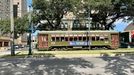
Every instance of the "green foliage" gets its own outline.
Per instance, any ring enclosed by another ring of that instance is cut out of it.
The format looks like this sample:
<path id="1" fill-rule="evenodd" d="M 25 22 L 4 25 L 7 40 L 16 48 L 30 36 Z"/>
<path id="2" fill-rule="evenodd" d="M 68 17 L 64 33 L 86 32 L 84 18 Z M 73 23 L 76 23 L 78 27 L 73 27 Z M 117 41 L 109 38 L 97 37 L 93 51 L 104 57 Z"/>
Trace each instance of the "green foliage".
<path id="1" fill-rule="evenodd" d="M 0 20 L 0 30 L 3 35 L 5 34 L 10 33 L 10 20 Z"/>
<path id="2" fill-rule="evenodd" d="M 59 27 L 61 20 L 63 17 L 63 15 L 67 13 L 68 10 L 69 12 L 72 7 L 71 2 L 71 0 L 40 0 L 42 1 L 38 0 L 33 0 L 33 4 L 34 12 L 36 17 L 33 18 L 39 19 L 38 20 L 34 20 L 34 21 L 39 22 L 39 20 L 45 20 L 47 20 L 47 24 L 43 26 L 46 27 L 47 27 L 51 29 L 51 30 L 55 30 L 60 28 Z M 36 13 L 37 9 L 39 11 L 40 12 Z"/>
<path id="3" fill-rule="evenodd" d="M 15 33 L 18 34 L 22 34 L 28 31 L 29 23 L 27 16 L 23 16 L 25 17 L 15 19 L 15 24 L 14 22 L 15 28 Z"/>
<path id="4" fill-rule="evenodd" d="M 87 18 L 92 17 L 92 21 L 95 26 L 98 24 L 103 26 L 101 27 L 105 27 L 104 29 L 106 30 L 113 29 L 114 25 L 112 24 L 119 19 L 128 16 L 130 20 L 133 19 L 134 13 L 133 14 L 134 6 L 134 0 L 33 0 L 33 5 L 35 17 L 34 15 L 34 21 L 35 23 L 40 21 L 41 20 L 47 20 L 47 24 L 42 25 L 41 29 L 47 27 L 51 29 L 49 30 L 54 30 L 59 29 L 59 25 L 64 14 L 65 14 L 70 11 L 74 13 L 74 15 L 78 18 Z M 37 10 L 39 10 L 39 13 L 36 13 Z M 94 13 L 90 13 L 93 11 L 95 11 Z M 83 12 L 80 12 L 81 11 Z M 112 18 L 109 18 L 110 17 Z"/>
<path id="5" fill-rule="evenodd" d="M 29 24 L 28 25 L 28 20 L 27 16 L 23 16 L 25 17 L 15 19 L 14 22 L 14 29 L 15 35 L 19 34 L 23 34 L 23 33 L 27 32 Z M 10 25 L 10 20 L 0 20 L 0 28 L 2 35 L 5 35 L 10 33 L 11 26 Z"/>

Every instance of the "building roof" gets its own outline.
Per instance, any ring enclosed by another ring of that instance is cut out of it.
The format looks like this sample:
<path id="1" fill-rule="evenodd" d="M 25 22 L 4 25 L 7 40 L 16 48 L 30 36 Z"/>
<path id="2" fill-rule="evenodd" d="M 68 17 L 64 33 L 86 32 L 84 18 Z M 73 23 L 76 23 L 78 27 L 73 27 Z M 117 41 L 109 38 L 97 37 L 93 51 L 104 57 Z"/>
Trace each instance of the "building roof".
<path id="1" fill-rule="evenodd" d="M 129 31 L 134 30 L 134 23 L 129 24 L 127 27 L 126 27 L 124 31 Z"/>

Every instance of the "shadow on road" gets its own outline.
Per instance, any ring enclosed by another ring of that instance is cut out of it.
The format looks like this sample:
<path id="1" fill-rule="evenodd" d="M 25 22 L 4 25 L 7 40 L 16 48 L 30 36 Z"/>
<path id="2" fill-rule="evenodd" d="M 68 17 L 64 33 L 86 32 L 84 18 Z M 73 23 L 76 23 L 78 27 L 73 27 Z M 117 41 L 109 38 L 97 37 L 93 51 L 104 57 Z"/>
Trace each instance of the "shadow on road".
<path id="1" fill-rule="evenodd" d="M 132 56 L 118 57 L 111 57 L 105 56 L 107 57 L 103 56 L 105 57 L 100 57 L 105 61 L 109 63 L 105 66 L 105 73 L 109 73 L 113 75 L 128 75 L 130 73 L 134 74 L 134 57 Z"/>
<path id="2" fill-rule="evenodd" d="M 39 59 L 35 58 L 25 58 L 27 59 L 23 58 L 21 59 L 19 58 L 16 58 L 12 59 L 0 59 L 0 75 L 87 75 L 85 74 L 81 72 L 81 73 L 77 71 L 78 68 L 82 69 L 83 67 L 83 69 L 88 68 L 94 68 L 94 67 L 93 63 L 90 62 L 80 58 L 71 58 L 69 59 L 65 58 L 59 59 L 61 58 L 37 58 Z M 76 68 L 77 66 L 77 70 Z"/>

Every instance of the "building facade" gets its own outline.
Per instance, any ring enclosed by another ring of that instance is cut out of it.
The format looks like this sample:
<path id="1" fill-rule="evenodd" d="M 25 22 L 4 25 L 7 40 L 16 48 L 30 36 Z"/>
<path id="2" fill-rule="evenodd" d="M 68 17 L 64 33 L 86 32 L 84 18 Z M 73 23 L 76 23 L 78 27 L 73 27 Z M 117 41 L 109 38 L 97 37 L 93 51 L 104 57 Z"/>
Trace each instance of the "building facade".
<path id="1" fill-rule="evenodd" d="M 27 1 L 25 0 L 13 0 L 14 13 L 14 17 L 20 17 L 24 16 L 27 12 Z"/>
<path id="2" fill-rule="evenodd" d="M 15 18 L 24 16 L 27 12 L 27 1 L 25 0 L 13 0 L 13 6 L 14 16 Z M 10 17 L 10 0 L 0 0 L 0 20 L 7 19 L 11 18 Z"/>
<path id="3" fill-rule="evenodd" d="M 0 0 L 0 20 L 6 19 L 10 17 L 10 0 Z"/>
<path id="4" fill-rule="evenodd" d="M 0 51 L 6 50 L 10 49 L 10 39 L 11 38 L 7 37 L 0 36 Z"/>
<path id="5" fill-rule="evenodd" d="M 90 23 L 88 22 L 92 21 L 87 18 L 76 18 L 76 16 L 72 13 L 74 12 L 68 12 L 65 16 L 64 14 L 60 27 L 61 25 L 61 29 L 72 31 L 73 30 L 87 30 L 89 27 Z"/>
<path id="6" fill-rule="evenodd" d="M 14 14 L 14 18 L 17 18 L 22 17 L 27 14 L 27 0 L 13 0 L 13 6 Z M 27 43 L 28 42 L 24 39 L 27 39 L 26 34 L 22 34 L 24 35 L 19 35 L 19 38 L 15 39 L 15 44 L 18 45 L 26 45 Z"/>

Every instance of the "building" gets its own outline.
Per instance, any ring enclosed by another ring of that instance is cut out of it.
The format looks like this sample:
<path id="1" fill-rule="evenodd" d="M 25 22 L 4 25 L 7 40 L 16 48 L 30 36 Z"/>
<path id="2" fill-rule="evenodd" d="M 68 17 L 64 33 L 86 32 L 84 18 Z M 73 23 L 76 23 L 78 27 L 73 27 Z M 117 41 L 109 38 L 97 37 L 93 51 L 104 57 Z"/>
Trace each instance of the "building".
<path id="1" fill-rule="evenodd" d="M 132 23 L 130 24 L 126 27 L 124 31 L 133 31 L 134 29 L 134 24 Z"/>
<path id="2" fill-rule="evenodd" d="M 61 29 L 66 30 L 70 30 L 68 31 L 73 30 L 87 30 L 89 27 L 90 23 L 88 22 L 92 21 L 87 18 L 76 18 L 76 16 L 72 13 L 74 12 L 66 12 L 68 13 L 64 15 L 61 23 Z"/>
<path id="3" fill-rule="evenodd" d="M 27 12 L 27 1 L 25 0 L 13 0 L 14 13 L 14 17 L 20 17 L 24 16 Z"/>
<path id="4" fill-rule="evenodd" d="M 126 27 L 124 31 L 129 32 L 130 33 L 129 37 L 131 38 L 130 41 L 130 42 L 134 42 L 134 23 L 132 23 L 130 24 Z"/>
<path id="5" fill-rule="evenodd" d="M 8 37 L 4 37 L 0 36 L 0 51 L 5 50 L 11 49 L 10 48 L 10 38 Z"/>
<path id="6" fill-rule="evenodd" d="M 10 17 L 10 0 L 0 0 L 0 20 L 6 19 Z"/>
<path id="7" fill-rule="evenodd" d="M 13 0 L 13 6 L 14 16 L 15 18 L 22 17 L 27 14 L 27 0 Z M 24 40 L 28 38 L 27 37 L 26 33 L 22 35 L 19 35 L 19 38 L 15 39 L 15 44 L 20 45 L 21 44 L 22 45 L 26 45 L 27 43 L 28 42 Z"/>
<path id="8" fill-rule="evenodd" d="M 16 18 L 23 17 L 26 13 L 27 15 L 27 0 L 13 0 L 11 1 L 13 1 L 13 10 L 14 18 Z M 0 20 L 5 20 L 10 19 L 10 5 L 11 3 L 10 2 L 11 0 L 5 0 L 0 0 Z M 0 37 L 0 48 L 1 50 L 4 46 L 6 48 L 8 42 L 8 47 L 10 44 L 9 45 L 10 39 L 9 41 L 10 37 L 9 38 L 10 34 L 5 35 L 9 37 L 8 39 L 3 38 L 1 39 Z M 27 43 L 22 40 L 24 39 L 20 39 L 24 36 L 21 36 L 17 39 L 15 39 L 15 44 L 24 44 L 22 43 L 26 44 Z"/>
<path id="9" fill-rule="evenodd" d="M 73 20 L 74 22 L 75 17 L 73 13 L 74 12 L 66 12 L 68 13 L 64 15 L 61 23 L 61 28 L 67 30 L 72 30 Z"/>
<path id="10" fill-rule="evenodd" d="M 120 37 L 121 46 L 124 47 L 129 47 L 127 48 L 133 47 L 134 49 L 134 23 L 129 24 L 125 29 L 124 32 L 121 32 Z"/>
<path id="11" fill-rule="evenodd" d="M 14 16 L 15 18 L 24 16 L 27 12 L 27 1 L 25 0 L 13 0 L 13 6 Z M 10 0 L 0 0 L 0 20 L 7 19 L 11 18 L 10 17 Z"/>

